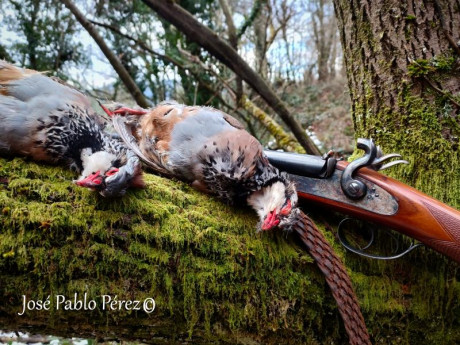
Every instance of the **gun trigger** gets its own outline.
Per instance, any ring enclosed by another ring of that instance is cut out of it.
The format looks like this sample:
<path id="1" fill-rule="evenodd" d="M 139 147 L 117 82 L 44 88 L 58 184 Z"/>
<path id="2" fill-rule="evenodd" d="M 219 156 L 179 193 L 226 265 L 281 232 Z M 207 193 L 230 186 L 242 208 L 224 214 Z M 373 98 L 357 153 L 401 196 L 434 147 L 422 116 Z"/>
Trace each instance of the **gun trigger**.
<path id="1" fill-rule="evenodd" d="M 337 236 L 340 243 L 349 251 L 364 257 L 373 259 L 384 260 L 391 260 L 400 258 L 406 255 L 410 252 L 419 247 L 425 245 L 422 243 L 418 243 L 412 242 L 408 248 L 398 253 L 396 252 L 392 255 L 388 256 L 384 256 L 367 253 L 364 251 L 370 248 L 373 243 L 375 239 L 375 230 L 370 228 L 370 238 L 367 244 L 360 248 L 354 247 L 347 239 L 344 233 L 345 230 L 343 228 L 344 224 L 348 221 L 352 221 L 352 218 L 344 218 L 339 224 L 337 231 Z M 396 249 L 397 251 L 399 246 L 398 245 Z"/>

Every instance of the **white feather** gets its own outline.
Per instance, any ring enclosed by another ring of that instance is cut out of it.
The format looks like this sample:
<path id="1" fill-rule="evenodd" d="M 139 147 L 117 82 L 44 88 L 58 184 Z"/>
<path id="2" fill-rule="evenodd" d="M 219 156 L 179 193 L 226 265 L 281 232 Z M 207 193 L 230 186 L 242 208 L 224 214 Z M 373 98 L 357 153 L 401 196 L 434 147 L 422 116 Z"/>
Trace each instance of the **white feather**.
<path id="1" fill-rule="evenodd" d="M 85 178 L 92 173 L 98 171 L 102 173 L 106 172 L 112 166 L 112 162 L 116 159 L 116 156 L 110 153 L 104 151 L 100 151 L 92 153 L 91 149 L 84 149 L 81 153 L 81 157 L 83 168 L 83 170 L 79 179 L 80 180 Z"/>
<path id="2" fill-rule="evenodd" d="M 248 204 L 254 208 L 258 214 L 261 219 L 262 219 L 271 211 L 275 210 L 279 211 L 283 205 L 286 199 L 285 193 L 286 189 L 285 185 L 282 182 L 278 181 L 268 186 L 263 188 L 259 191 L 253 193 L 249 196 L 248 200 Z"/>

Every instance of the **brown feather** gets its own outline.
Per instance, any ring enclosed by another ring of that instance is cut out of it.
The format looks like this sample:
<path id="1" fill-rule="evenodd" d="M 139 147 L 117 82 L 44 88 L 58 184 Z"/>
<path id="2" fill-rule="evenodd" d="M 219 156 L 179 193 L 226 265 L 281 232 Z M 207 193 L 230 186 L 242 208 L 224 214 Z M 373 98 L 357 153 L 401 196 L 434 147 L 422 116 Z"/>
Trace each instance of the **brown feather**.
<path id="1" fill-rule="evenodd" d="M 34 74 L 41 73 L 36 71 L 28 69 L 21 69 L 14 66 L 4 61 L 0 60 L 0 83 L 8 83 L 12 81 L 22 79 Z"/>

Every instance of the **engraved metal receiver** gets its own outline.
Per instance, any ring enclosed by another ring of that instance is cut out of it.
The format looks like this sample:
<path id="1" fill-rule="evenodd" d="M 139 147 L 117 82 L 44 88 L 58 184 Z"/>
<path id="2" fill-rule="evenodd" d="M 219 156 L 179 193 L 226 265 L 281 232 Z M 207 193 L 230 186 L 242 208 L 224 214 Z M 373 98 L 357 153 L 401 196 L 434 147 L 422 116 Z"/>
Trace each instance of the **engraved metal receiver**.
<path id="1" fill-rule="evenodd" d="M 345 169 L 342 175 L 341 182 L 341 186 L 344 193 L 352 199 L 359 199 L 364 197 L 367 193 L 367 188 L 366 184 L 359 180 L 353 177 L 359 169 L 363 167 L 369 167 L 377 171 L 380 171 L 399 164 L 410 164 L 405 160 L 397 160 L 382 164 L 386 161 L 393 158 L 402 158 L 399 154 L 392 154 L 384 155 L 380 147 L 375 145 L 372 139 L 359 138 L 357 142 L 357 148 L 361 149 L 365 151 L 365 155 L 349 164 Z M 422 243 L 416 243 L 412 242 L 408 248 L 402 251 L 399 251 L 400 246 L 397 240 L 393 254 L 388 256 L 382 256 L 364 252 L 371 247 L 375 238 L 375 228 L 366 228 L 370 235 L 368 242 L 359 248 L 350 244 L 345 234 L 344 226 L 346 222 L 352 221 L 352 218 L 345 218 L 340 223 L 337 229 L 337 236 L 342 245 L 348 250 L 362 256 L 375 259 L 387 260 L 400 258 L 416 248 L 423 245 Z M 371 198 L 370 194 L 366 197 Z M 390 235 L 393 239 L 396 237 Z"/>

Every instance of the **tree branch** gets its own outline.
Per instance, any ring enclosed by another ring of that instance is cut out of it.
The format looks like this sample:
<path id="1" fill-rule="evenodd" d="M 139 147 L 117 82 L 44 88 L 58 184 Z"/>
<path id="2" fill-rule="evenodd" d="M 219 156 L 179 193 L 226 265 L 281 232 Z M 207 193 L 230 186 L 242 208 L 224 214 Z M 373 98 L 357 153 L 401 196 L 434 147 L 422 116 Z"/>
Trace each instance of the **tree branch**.
<path id="1" fill-rule="evenodd" d="M 227 26 L 229 38 L 229 41 L 231 45 L 234 49 L 237 49 L 238 38 L 237 36 L 236 29 L 234 24 L 230 7 L 227 1 L 228 0 L 219 0 L 222 10 L 224 14 Z"/>
<path id="2" fill-rule="evenodd" d="M 110 30 L 121 36 L 133 41 L 139 48 L 147 52 L 173 64 L 177 67 L 185 70 L 189 70 L 191 74 L 195 77 L 202 87 L 213 93 L 212 98 L 216 97 L 223 105 L 236 113 L 250 126 L 251 124 L 236 108 L 230 105 L 219 95 L 219 91 L 201 79 L 199 74 L 194 70 L 193 66 L 199 66 L 209 73 L 213 74 L 219 81 L 221 86 L 226 89 L 235 102 L 239 103 L 249 114 L 262 124 L 275 139 L 280 147 L 287 150 L 302 153 L 306 152 L 299 143 L 289 134 L 268 114 L 260 108 L 255 105 L 246 95 L 242 94 L 242 96 L 239 100 L 235 91 L 230 85 L 211 69 L 206 66 L 199 58 L 194 56 L 188 52 L 178 47 L 180 52 L 192 65 L 185 65 L 174 59 L 165 55 L 159 53 L 153 50 L 143 41 L 135 38 L 127 34 L 122 33 L 119 29 L 111 25 L 101 23 L 94 21 L 90 21 L 96 25 L 101 26 Z"/>
<path id="3" fill-rule="evenodd" d="M 257 17 L 260 12 L 262 6 L 262 0 L 258 0 L 256 0 L 249 16 L 245 22 L 242 25 L 238 31 L 237 36 L 238 41 L 244 34 L 248 28 L 252 25 L 254 21 Z M 265 0 L 263 0 L 263 1 L 267 1 Z"/>
<path id="4" fill-rule="evenodd" d="M 148 102 L 137 85 L 119 59 L 107 45 L 102 37 L 98 33 L 90 21 L 88 21 L 71 0 L 61 0 L 64 4 L 72 13 L 75 17 L 95 41 L 106 57 L 126 87 L 129 92 L 135 100 L 138 105 L 142 107 L 147 108 L 151 106 L 150 102 Z"/>
<path id="5" fill-rule="evenodd" d="M 201 46 L 236 73 L 240 77 L 250 85 L 276 112 L 291 130 L 298 141 L 305 149 L 307 153 L 320 155 L 321 153 L 312 140 L 306 134 L 300 125 L 290 113 L 285 104 L 278 97 L 270 87 L 243 59 L 232 47 L 218 37 L 218 35 L 205 26 L 198 22 L 191 14 L 175 3 L 167 1 L 157 0 L 142 0 L 146 4 L 160 16 L 174 25 L 187 36 L 190 40 L 195 42 Z"/>
<path id="6" fill-rule="evenodd" d="M 460 104 L 453 98 L 451 94 L 436 86 L 432 80 L 431 80 L 426 76 L 422 76 L 422 79 L 426 82 L 427 82 L 429 86 L 435 90 L 437 92 L 448 98 L 456 107 L 460 109 Z"/>
<path id="7" fill-rule="evenodd" d="M 299 144 L 290 134 L 286 133 L 282 127 L 271 117 L 264 111 L 255 104 L 245 95 L 243 95 L 240 102 L 242 107 L 250 114 L 263 124 L 263 125 L 274 138 L 280 147 L 289 151 L 293 151 L 299 153 L 305 153 L 305 150 Z"/>
<path id="8" fill-rule="evenodd" d="M 230 44 L 235 51 L 238 51 L 238 44 L 239 38 L 237 34 L 235 25 L 234 24 L 231 9 L 227 1 L 228 0 L 219 0 L 221 6 L 225 17 L 228 29 L 229 40 Z M 236 92 L 237 104 L 241 99 L 243 92 L 243 86 L 242 79 L 237 76 L 236 81 Z"/>
<path id="9" fill-rule="evenodd" d="M 191 64 L 191 66 L 195 66 L 199 65 L 202 69 L 215 76 L 217 80 L 219 80 L 221 84 L 229 93 L 239 105 L 254 118 L 259 121 L 266 130 L 273 136 L 280 147 L 289 151 L 294 151 L 300 153 L 305 153 L 305 149 L 268 114 L 260 108 L 243 93 L 239 99 L 236 94 L 229 84 L 229 83 L 224 80 L 214 71 L 203 63 L 199 58 L 184 50 L 179 47 L 179 51 Z M 196 77 L 199 73 L 194 72 L 192 67 L 189 69 Z"/>
<path id="10" fill-rule="evenodd" d="M 168 61 L 174 64 L 176 63 L 176 61 L 168 56 L 157 52 L 150 48 L 144 41 L 137 39 L 134 37 L 128 34 L 126 34 L 122 32 L 116 27 L 112 25 L 99 22 L 92 20 L 90 20 L 91 23 L 95 25 L 103 27 L 110 30 L 115 33 L 127 39 L 132 41 L 142 48 L 144 50 L 155 56 L 159 57 L 163 60 Z"/>

